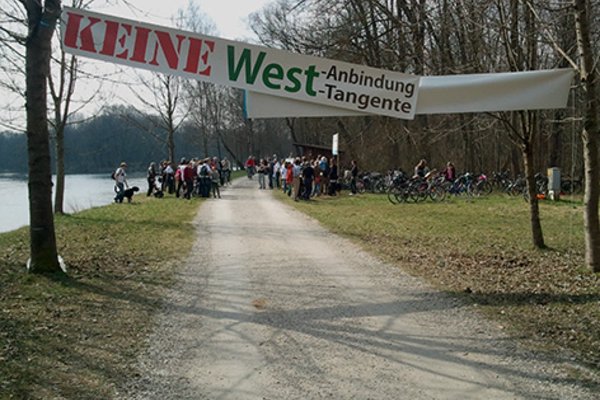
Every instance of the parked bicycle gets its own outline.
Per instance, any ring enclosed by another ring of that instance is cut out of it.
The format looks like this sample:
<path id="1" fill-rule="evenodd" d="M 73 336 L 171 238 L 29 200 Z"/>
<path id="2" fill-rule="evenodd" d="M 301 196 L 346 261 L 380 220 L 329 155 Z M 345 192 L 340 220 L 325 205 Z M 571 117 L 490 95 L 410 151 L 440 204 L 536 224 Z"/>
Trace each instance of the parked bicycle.
<path id="1" fill-rule="evenodd" d="M 362 175 L 360 179 L 362 180 L 365 191 L 373 193 L 386 193 L 387 190 L 386 179 L 384 175 L 378 172 L 367 172 Z"/>
<path id="2" fill-rule="evenodd" d="M 568 176 L 565 176 L 565 177 L 561 179 L 561 191 L 566 194 L 577 194 L 581 193 L 583 189 L 583 185 L 581 180 L 572 178 Z"/>

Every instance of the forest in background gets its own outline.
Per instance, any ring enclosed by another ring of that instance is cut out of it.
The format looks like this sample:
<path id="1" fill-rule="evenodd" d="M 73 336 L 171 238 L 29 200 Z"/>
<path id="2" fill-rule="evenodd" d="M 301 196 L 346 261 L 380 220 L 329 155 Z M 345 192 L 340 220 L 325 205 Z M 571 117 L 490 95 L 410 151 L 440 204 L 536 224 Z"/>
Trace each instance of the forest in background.
<path id="1" fill-rule="evenodd" d="M 535 1 L 501 0 L 486 2 L 471 0 L 405 0 L 285 1 L 275 3 L 252 17 L 252 27 L 264 45 L 391 70 L 426 76 L 534 70 L 573 67 L 561 53 L 577 60 L 575 24 L 570 1 Z M 485 172 L 509 170 L 515 175 L 524 173 L 522 150 L 525 144 L 532 149 L 533 170 L 544 173 L 548 167 L 559 167 L 567 174 L 582 178 L 583 164 L 581 133 L 584 104 L 578 81 L 574 80 L 568 108 L 559 110 L 443 115 L 421 115 L 411 122 L 384 117 L 301 119 L 291 121 L 294 141 L 329 143 L 329 136 L 320 133 L 340 132 L 341 147 L 367 169 L 382 170 L 394 167 L 410 170 L 421 157 L 427 159 L 432 167 L 439 167 L 452 160 L 460 171 Z M 596 55 L 600 54 L 600 19 L 598 1 L 592 1 L 589 11 Z"/>
<path id="2" fill-rule="evenodd" d="M 330 147 L 332 134 L 340 133 L 340 147 L 346 159 L 355 158 L 363 170 L 412 169 L 419 159 L 426 158 L 431 166 L 439 168 L 449 161 L 453 161 L 459 171 L 486 172 L 509 170 L 513 176 L 524 173 L 523 146 L 531 147 L 533 170 L 544 173 L 547 167 L 560 167 L 565 175 L 583 178 L 581 119 L 584 107 L 579 82 L 574 81 L 568 108 L 559 110 L 417 116 L 413 122 L 378 116 L 333 118 L 292 118 L 249 120 L 243 118 L 243 97 L 240 91 L 208 84 L 155 75 L 151 78 L 140 78 L 128 86 L 145 106 L 138 109 L 109 105 L 94 119 L 77 122 L 76 115 L 70 115 L 65 128 L 65 168 L 67 172 L 96 172 L 111 168 L 122 159 L 141 165 L 162 159 L 222 154 L 241 164 L 249 154 L 259 157 L 296 152 L 293 142 Z M 251 16 L 250 25 L 265 46 L 418 75 L 444 75 L 533 70 L 572 67 L 561 53 L 577 60 L 575 24 L 569 1 L 497 0 L 489 2 L 470 0 L 352 0 L 334 2 L 321 0 L 305 1 L 279 0 Z M 25 136 L 0 135 L 0 170 L 26 171 Z M 213 28 L 197 4 L 192 2 L 187 10 L 178 10 L 179 28 L 211 34 Z M 590 9 L 593 43 L 600 47 L 600 25 L 598 1 L 592 1 Z"/>
<path id="3" fill-rule="evenodd" d="M 134 109 L 122 107 L 115 107 L 109 109 L 101 115 L 74 125 L 68 125 L 65 130 L 65 169 L 67 174 L 80 173 L 99 173 L 111 171 L 122 161 L 127 161 L 131 172 L 144 172 L 151 161 L 157 162 L 168 159 L 168 153 L 163 139 L 164 133 L 157 122 L 158 116 L 141 115 Z M 174 135 L 176 154 L 175 163 L 181 158 L 225 157 L 239 165 L 244 162 L 248 151 L 249 128 L 243 123 L 235 130 L 224 132 L 220 138 L 209 134 L 189 122 L 184 122 Z M 27 139 L 25 134 L 6 132 L 0 134 L 0 172 L 27 173 Z M 286 157 L 293 149 L 286 127 L 275 121 L 264 121 L 254 124 L 253 129 L 269 129 L 273 134 L 258 136 L 253 140 L 253 147 L 257 153 L 266 156 L 275 153 Z M 227 140 L 228 152 L 222 141 Z"/>

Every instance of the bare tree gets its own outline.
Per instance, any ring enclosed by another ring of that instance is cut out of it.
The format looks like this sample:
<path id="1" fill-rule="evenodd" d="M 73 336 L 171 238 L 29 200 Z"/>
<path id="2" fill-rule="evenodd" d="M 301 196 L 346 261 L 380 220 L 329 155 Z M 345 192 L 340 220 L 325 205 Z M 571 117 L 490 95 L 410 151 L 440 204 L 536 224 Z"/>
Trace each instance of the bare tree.
<path id="1" fill-rule="evenodd" d="M 53 129 L 56 159 L 56 183 L 54 187 L 55 198 L 54 209 L 56 213 L 63 213 L 65 172 L 64 157 L 64 133 L 72 108 L 72 100 L 75 90 L 75 83 L 79 70 L 79 64 L 74 56 L 67 57 L 62 50 L 57 52 L 60 56 L 51 58 L 50 69 L 48 76 L 48 84 L 51 95 L 52 105 L 49 122 Z M 3 31 L 6 35 L 2 41 L 4 45 L 2 52 L 4 56 L 2 70 L 5 74 L 7 79 L 3 80 L 2 88 L 17 96 L 25 98 L 22 81 L 25 77 L 25 71 L 20 65 L 25 63 L 25 55 L 18 43 L 18 31 L 27 27 L 26 18 L 20 17 L 20 10 L 16 9 L 15 2 L 11 2 L 11 6 L 3 8 L 2 12 L 7 22 L 9 27 Z M 94 0 L 72 0 L 71 7 L 86 7 Z M 21 130 L 17 117 L 14 121 L 5 121 L 4 125 L 15 130 Z M 94 95 L 90 95 L 88 99 L 82 102 L 74 112 L 80 110 L 91 101 Z M 14 41 L 6 40 L 13 37 Z M 54 39 L 54 45 L 59 44 Z"/>
<path id="2" fill-rule="evenodd" d="M 90 103 L 98 91 L 94 92 L 78 106 L 76 110 L 72 110 L 73 102 L 72 102 L 77 79 L 80 74 L 79 62 L 77 58 L 72 55 L 68 57 L 62 49 L 59 52 L 59 57 L 53 59 L 51 63 L 51 72 L 48 76 L 48 81 L 53 107 L 53 115 L 50 121 L 54 133 L 56 176 L 56 183 L 54 189 L 54 213 L 64 213 L 65 169 L 65 150 L 64 141 L 65 129 L 73 112 L 74 114 Z M 91 4 L 94 0 L 72 0 L 71 6 L 81 8 L 86 7 Z"/>
<path id="3" fill-rule="evenodd" d="M 149 119 L 144 129 L 149 133 L 160 143 L 164 144 L 167 148 L 167 156 L 169 160 L 174 161 L 176 156 L 174 136 L 178 130 L 190 114 L 190 106 L 181 100 L 185 82 L 179 77 L 154 73 L 139 73 L 136 79 L 142 84 L 137 87 L 131 87 L 132 92 L 141 104 L 144 111 L 138 110 L 141 116 L 148 110 L 158 115 L 158 120 Z M 214 24 L 201 11 L 198 5 L 192 0 L 186 10 L 178 10 L 175 20 L 177 27 L 186 28 L 199 33 L 208 33 L 215 30 Z M 130 120 L 139 125 L 139 119 Z"/>
<path id="4" fill-rule="evenodd" d="M 201 142 L 201 146 L 204 152 L 203 157 L 209 157 L 209 141 L 215 132 L 214 121 L 211 114 L 213 109 L 211 105 L 211 94 L 215 89 L 214 85 L 209 83 L 196 81 L 186 82 L 186 92 L 187 106 L 189 109 L 189 116 L 193 124 L 196 131 L 196 136 Z"/>
<path id="5" fill-rule="evenodd" d="M 51 53 L 51 42 L 56 22 L 60 14 L 61 6 L 60 0 L 46 0 L 43 5 L 41 1 L 33 0 L 21 1 L 27 11 L 28 33 L 26 40 L 26 101 L 29 177 L 30 239 L 30 259 L 29 270 L 35 272 L 57 272 L 61 271 L 58 259 L 57 249 L 52 208 L 52 190 L 49 137 L 47 114 L 47 83 Z"/>
<path id="6" fill-rule="evenodd" d="M 600 179 L 599 147 L 600 135 L 600 95 L 598 87 L 598 80 L 600 76 L 598 69 L 598 59 L 594 60 L 594 54 L 598 55 L 592 46 L 590 29 L 592 9 L 592 2 L 585 0 L 573 0 L 578 45 L 580 61 L 580 77 L 585 93 L 585 102 L 584 125 L 582 133 L 584 148 L 584 155 L 586 184 L 584 198 L 584 215 L 586 254 L 586 263 L 593 272 L 600 272 L 600 224 L 599 213 Z M 596 9 L 596 15 L 600 10 Z"/>
<path id="7" fill-rule="evenodd" d="M 573 0 L 572 2 L 575 24 L 576 44 L 579 54 L 579 66 L 570 58 L 568 52 L 552 37 L 548 33 L 544 32 L 554 48 L 563 58 L 570 65 L 577 71 L 583 92 L 584 104 L 583 108 L 584 122 L 581 135 L 585 168 L 584 218 L 585 236 L 585 256 L 587 266 L 594 272 L 600 272 L 600 219 L 599 215 L 600 179 L 599 145 L 600 135 L 600 114 L 598 80 L 600 76 L 598 72 L 598 59 L 593 59 L 598 50 L 593 47 L 591 23 L 600 13 L 598 2 L 583 0 Z M 527 0 L 525 3 L 535 15 L 539 22 L 542 18 L 536 13 L 532 2 Z"/>
<path id="8" fill-rule="evenodd" d="M 63 205 L 64 201 L 65 177 L 64 148 L 64 134 L 68 119 L 72 96 L 74 92 L 75 79 L 77 66 L 77 59 L 73 55 L 68 62 L 65 53 L 61 51 L 61 55 L 59 65 L 59 82 L 57 87 L 55 84 L 51 74 L 49 74 L 48 81 L 50 88 L 51 97 L 53 101 L 54 109 L 54 117 L 52 123 L 55 135 L 56 163 L 56 177 L 54 211 L 61 214 L 64 213 Z"/>
<path id="9" fill-rule="evenodd" d="M 3 113 L 0 124 L 6 128 L 16 131 L 25 132 L 22 113 L 23 100 L 25 96 L 25 89 L 24 80 L 26 72 L 25 65 L 25 42 L 27 34 L 27 10 L 22 2 L 15 0 L 2 2 L 0 9 L 0 56 L 2 63 L 0 70 L 2 77 L 0 81 L 0 87 L 7 98 L 3 105 Z"/>
<path id="10" fill-rule="evenodd" d="M 527 70 L 538 68 L 538 60 L 537 39 L 535 27 L 535 19 L 530 8 L 525 5 L 521 4 L 520 0 L 509 0 L 509 10 L 506 9 L 506 1 L 500 0 L 496 2 L 498 10 L 502 42 L 505 48 L 508 63 L 512 71 Z M 535 179 L 534 144 L 539 133 L 538 111 L 518 111 L 499 117 L 503 121 L 515 143 L 520 147 L 524 166 L 527 185 L 530 214 L 530 223 L 533 245 L 538 248 L 545 248 L 543 233 L 541 224 Z"/>
<path id="11" fill-rule="evenodd" d="M 132 92 L 141 104 L 143 108 L 158 115 L 158 119 L 144 119 L 148 124 L 140 123 L 140 119 L 129 119 L 127 120 L 143 128 L 150 134 L 160 143 L 165 145 L 167 149 L 167 156 L 169 160 L 175 161 L 175 144 L 174 135 L 180 127 L 187 117 L 187 111 L 182 110 L 182 105 L 180 101 L 181 82 L 180 78 L 174 76 L 155 73 L 146 76 L 138 74 L 138 81 L 142 85 L 136 86 L 131 86 Z M 137 110 L 140 115 L 144 116 L 145 112 Z"/>
<path id="12" fill-rule="evenodd" d="M 235 159 L 234 150 L 228 145 L 224 139 L 225 109 L 226 105 L 227 89 L 209 83 L 189 80 L 184 83 L 186 103 L 189 113 L 189 117 L 197 131 L 197 136 L 200 140 L 204 153 L 204 157 L 210 157 L 210 143 L 214 141 L 218 150 L 222 144 Z M 200 8 L 196 2 L 191 1 L 186 10 L 179 10 L 178 23 L 185 28 L 201 34 L 215 34 L 216 28 L 214 23 Z"/>

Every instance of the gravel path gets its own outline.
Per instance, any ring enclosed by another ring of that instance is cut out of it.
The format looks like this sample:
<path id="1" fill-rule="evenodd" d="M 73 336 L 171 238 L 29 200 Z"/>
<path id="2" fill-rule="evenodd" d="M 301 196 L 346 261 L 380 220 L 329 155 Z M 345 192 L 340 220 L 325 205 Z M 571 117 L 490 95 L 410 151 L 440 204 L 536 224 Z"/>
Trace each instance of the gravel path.
<path id="1" fill-rule="evenodd" d="M 181 267 L 177 284 L 166 296 L 164 310 L 149 341 L 149 350 L 139 361 L 142 373 L 121 396 L 125 399 L 472 399 L 591 399 L 596 397 L 559 372 L 556 364 L 524 351 L 495 325 L 478 316 L 472 309 L 365 253 L 349 241 L 331 234 L 314 221 L 273 198 L 270 191 L 258 190 L 256 182 L 244 179 L 235 182 L 234 187 L 222 191 L 223 199 L 206 201 L 196 219 L 198 238 L 187 263 Z"/>

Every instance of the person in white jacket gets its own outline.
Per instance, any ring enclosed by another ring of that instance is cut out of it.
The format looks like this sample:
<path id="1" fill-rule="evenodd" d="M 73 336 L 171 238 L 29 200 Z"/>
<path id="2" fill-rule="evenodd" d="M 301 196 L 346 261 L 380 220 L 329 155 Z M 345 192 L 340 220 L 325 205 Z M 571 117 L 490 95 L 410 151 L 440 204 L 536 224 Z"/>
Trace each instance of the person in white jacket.
<path id="1" fill-rule="evenodd" d="M 119 166 L 116 170 L 114 174 L 115 184 L 114 188 L 116 195 L 114 199 L 115 203 L 122 203 L 124 194 L 125 188 L 129 188 L 129 186 L 126 177 L 127 164 L 125 162 L 121 162 Z"/>

